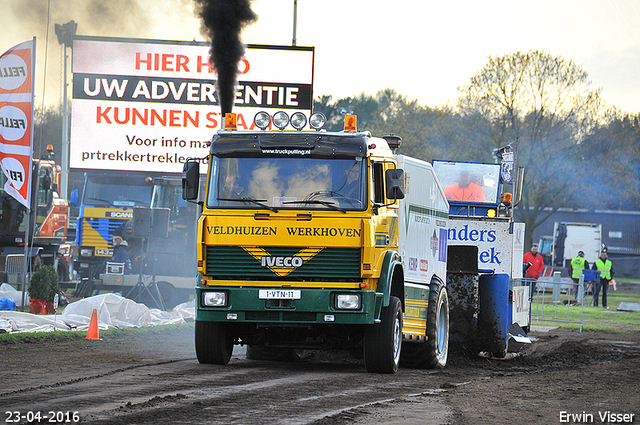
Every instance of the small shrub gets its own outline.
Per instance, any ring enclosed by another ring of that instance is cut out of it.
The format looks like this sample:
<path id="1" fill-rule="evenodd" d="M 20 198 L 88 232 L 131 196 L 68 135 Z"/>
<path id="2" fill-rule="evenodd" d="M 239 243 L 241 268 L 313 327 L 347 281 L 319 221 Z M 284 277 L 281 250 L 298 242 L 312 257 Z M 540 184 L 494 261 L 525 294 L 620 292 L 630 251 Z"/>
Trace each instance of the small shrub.
<path id="1" fill-rule="evenodd" d="M 28 290 L 29 294 L 32 299 L 41 299 L 49 302 L 53 302 L 55 295 L 59 293 L 60 289 L 58 281 L 58 275 L 53 266 L 46 265 L 39 268 L 32 275 Z"/>

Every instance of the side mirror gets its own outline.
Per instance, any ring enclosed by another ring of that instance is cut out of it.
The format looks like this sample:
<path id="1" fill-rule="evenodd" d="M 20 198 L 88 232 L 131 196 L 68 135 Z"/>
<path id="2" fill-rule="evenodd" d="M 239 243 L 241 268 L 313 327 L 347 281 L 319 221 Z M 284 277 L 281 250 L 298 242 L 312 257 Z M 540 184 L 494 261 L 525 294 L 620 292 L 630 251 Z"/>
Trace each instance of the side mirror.
<path id="1" fill-rule="evenodd" d="M 69 201 L 74 208 L 78 208 L 79 206 L 79 190 L 76 188 L 72 190 Z"/>
<path id="2" fill-rule="evenodd" d="M 199 191 L 199 181 L 200 177 L 199 168 L 199 162 L 195 161 L 187 161 L 184 165 L 182 175 L 182 198 L 186 200 L 197 200 Z"/>
<path id="3" fill-rule="evenodd" d="M 405 196 L 404 175 L 404 171 L 401 169 L 388 169 L 385 174 L 386 190 L 386 195 L 388 199 L 403 199 Z"/>

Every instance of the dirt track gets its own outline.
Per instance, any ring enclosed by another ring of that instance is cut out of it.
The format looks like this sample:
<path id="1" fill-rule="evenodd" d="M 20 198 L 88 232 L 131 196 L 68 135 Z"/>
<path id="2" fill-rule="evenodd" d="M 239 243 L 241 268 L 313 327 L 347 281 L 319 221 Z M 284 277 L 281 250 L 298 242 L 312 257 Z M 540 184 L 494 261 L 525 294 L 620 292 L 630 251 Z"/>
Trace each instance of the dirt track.
<path id="1" fill-rule="evenodd" d="M 15 344 L 0 339 L 0 362 L 3 372 L 0 397 L 5 423 L 10 416 L 4 411 L 33 412 L 77 412 L 83 423 L 120 424 L 168 423 L 183 424 L 209 423 L 268 424 L 392 424 L 555 424 L 573 414 L 593 415 L 593 423 L 601 423 L 599 412 L 633 415 L 633 423 L 640 423 L 640 333 L 619 334 L 561 329 L 531 333 L 537 340 L 518 357 L 511 360 L 494 360 L 453 354 L 444 370 L 426 371 L 402 369 L 395 375 L 367 374 L 360 359 L 336 353 L 320 353 L 303 363 L 280 363 L 245 360 L 244 349 L 237 347 L 229 366 L 205 366 L 197 363 L 193 346 L 193 324 L 176 327 L 161 327 L 140 331 L 131 330 L 102 333 L 103 341 L 88 341 L 82 335 L 51 341 L 34 339 Z"/>

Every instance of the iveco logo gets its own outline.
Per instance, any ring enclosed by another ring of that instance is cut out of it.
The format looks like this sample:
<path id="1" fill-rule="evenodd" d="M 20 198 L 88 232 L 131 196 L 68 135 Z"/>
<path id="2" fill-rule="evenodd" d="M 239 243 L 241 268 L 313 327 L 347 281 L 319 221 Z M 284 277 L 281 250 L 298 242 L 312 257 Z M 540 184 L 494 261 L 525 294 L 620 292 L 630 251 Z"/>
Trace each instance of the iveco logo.
<path id="1" fill-rule="evenodd" d="M 256 260 L 261 263 L 261 266 L 266 268 L 276 275 L 282 277 L 287 276 L 295 271 L 308 261 L 315 257 L 324 248 L 302 248 L 297 252 L 292 251 L 286 252 L 280 251 L 276 253 L 289 253 L 294 254 L 289 256 L 281 256 L 273 255 L 264 248 L 252 246 L 253 247 L 242 247 L 248 254 Z"/>
<path id="2" fill-rule="evenodd" d="M 261 265 L 264 267 L 295 267 L 295 268 L 303 266 L 303 258 L 294 256 L 292 257 L 281 257 L 265 256 L 261 256 Z"/>

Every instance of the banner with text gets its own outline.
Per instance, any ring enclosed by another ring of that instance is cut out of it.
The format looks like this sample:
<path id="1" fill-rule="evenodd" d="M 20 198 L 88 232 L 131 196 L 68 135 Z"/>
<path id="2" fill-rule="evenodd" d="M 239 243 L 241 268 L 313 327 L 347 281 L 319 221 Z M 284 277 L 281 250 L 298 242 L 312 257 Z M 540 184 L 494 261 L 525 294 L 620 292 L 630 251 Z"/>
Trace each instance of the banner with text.
<path id="1" fill-rule="evenodd" d="M 13 47 L 0 56 L 0 163 L 2 171 L 7 180 L 2 189 L 30 210 L 31 186 L 32 124 L 33 120 L 33 98 L 35 51 L 35 38 L 31 41 L 25 42 Z"/>
<path id="2" fill-rule="evenodd" d="M 73 43 L 73 108 L 70 147 L 70 168 L 164 172 L 180 173 L 185 159 L 207 156 L 208 144 L 223 122 L 216 92 L 216 74 L 209 62 L 209 43 L 79 37 Z M 314 49 L 310 47 L 267 46 L 249 45 L 240 63 L 234 108 L 239 129 L 253 129 L 253 115 L 263 109 L 271 114 L 284 109 L 287 113 L 302 112 L 308 117 L 311 113 L 313 96 L 313 71 Z"/>

